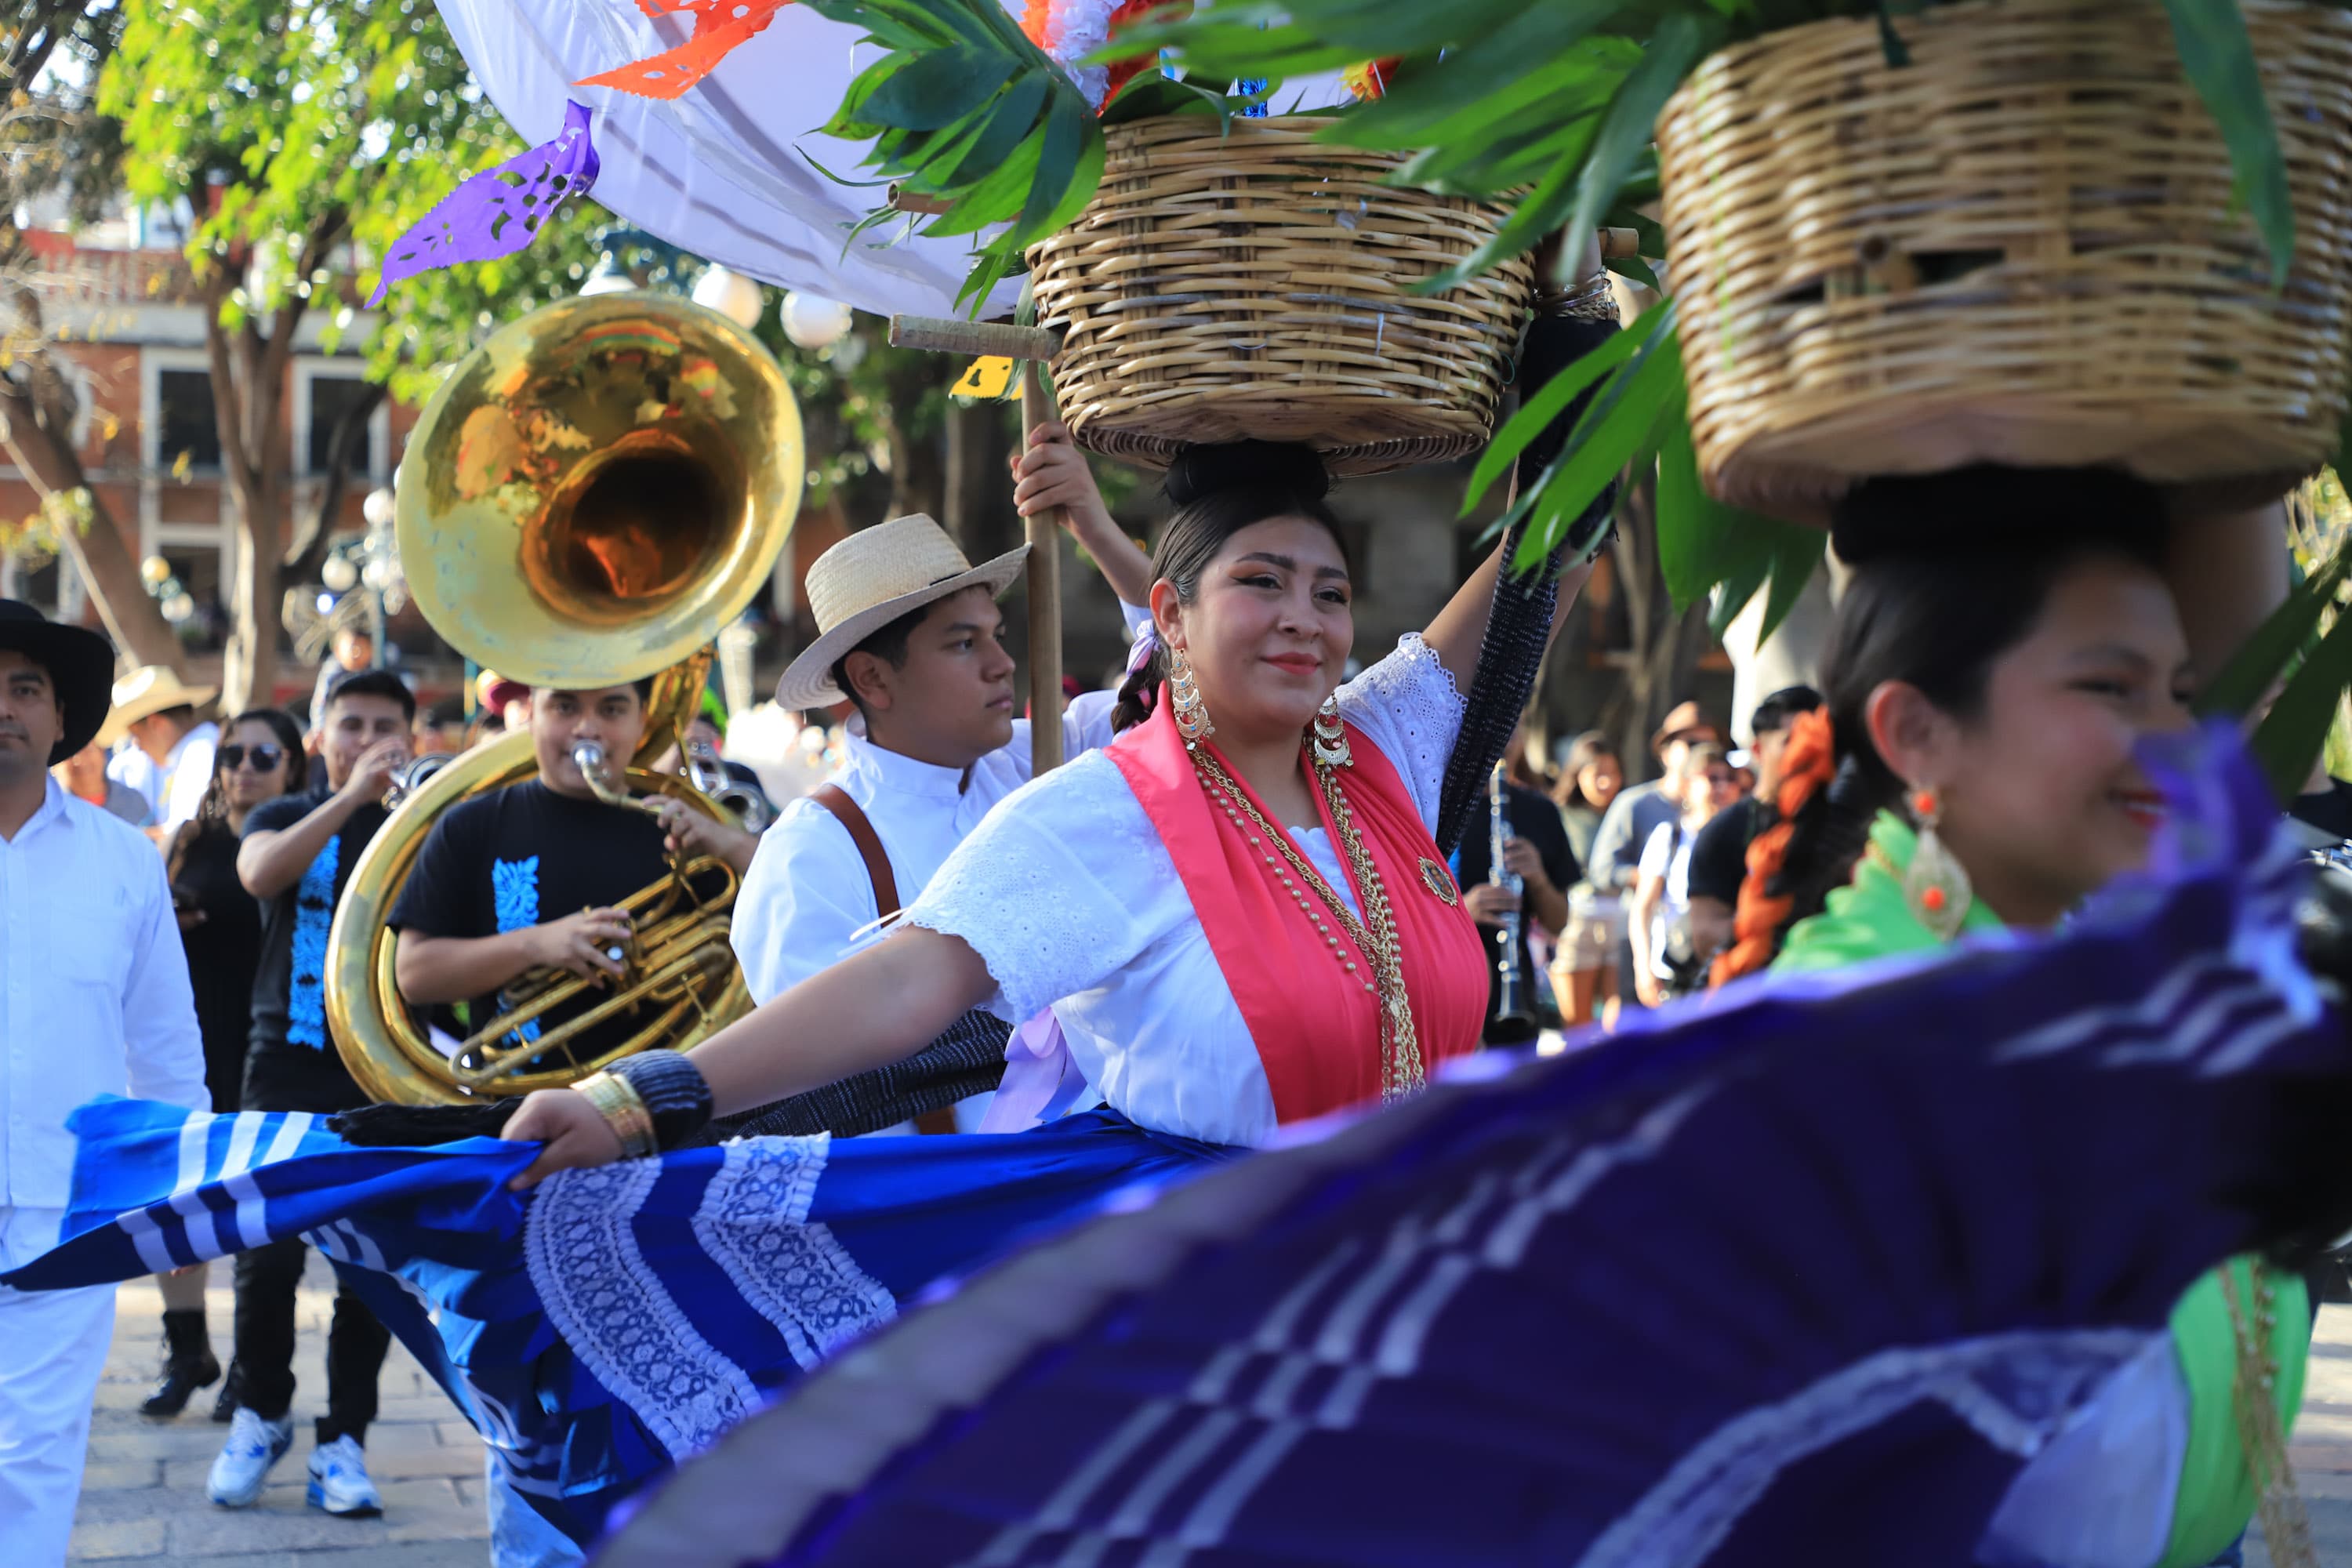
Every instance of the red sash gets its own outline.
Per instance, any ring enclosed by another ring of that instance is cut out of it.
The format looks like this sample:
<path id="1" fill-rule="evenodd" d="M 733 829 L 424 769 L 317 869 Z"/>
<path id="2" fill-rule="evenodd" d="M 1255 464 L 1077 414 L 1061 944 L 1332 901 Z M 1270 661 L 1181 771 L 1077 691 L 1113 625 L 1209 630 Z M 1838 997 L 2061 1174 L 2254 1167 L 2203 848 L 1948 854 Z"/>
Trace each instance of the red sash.
<path id="1" fill-rule="evenodd" d="M 1374 970 L 1314 893 L 1304 910 L 1279 878 L 1295 874 L 1277 848 L 1270 867 L 1244 816 L 1240 828 L 1213 806 L 1173 720 L 1165 690 L 1151 717 L 1107 749 L 1166 846 L 1258 1050 L 1280 1123 L 1293 1122 L 1377 1099 L 1383 1089 L 1379 998 L 1363 984 Z M 1407 790 L 1388 759 L 1351 725 L 1352 764 L 1336 774 L 1391 904 L 1422 1058 L 1427 1067 L 1477 1047 L 1489 996 L 1486 950 Z M 1335 848 L 1341 842 L 1318 790 L 1317 806 Z M 1236 783 L 1269 823 L 1276 818 L 1234 773 Z M 1322 917 L 1337 949 L 1315 927 L 1309 913 Z"/>

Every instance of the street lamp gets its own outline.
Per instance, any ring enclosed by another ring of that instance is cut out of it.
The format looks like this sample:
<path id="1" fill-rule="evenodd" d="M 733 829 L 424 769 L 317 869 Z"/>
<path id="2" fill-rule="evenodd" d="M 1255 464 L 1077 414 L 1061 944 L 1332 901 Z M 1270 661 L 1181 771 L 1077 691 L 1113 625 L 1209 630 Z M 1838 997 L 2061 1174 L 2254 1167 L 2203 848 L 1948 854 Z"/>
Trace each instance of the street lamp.
<path id="1" fill-rule="evenodd" d="M 636 288 L 636 284 L 608 253 L 597 265 L 580 289 L 581 296 L 590 297 L 630 291 Z"/>
<path id="2" fill-rule="evenodd" d="M 748 331 L 757 324 L 764 304 L 761 289 L 756 280 L 714 263 L 706 268 L 695 284 L 690 296 L 693 301 L 723 316 Z"/>
<path id="3" fill-rule="evenodd" d="M 796 291 L 786 292 L 779 310 L 785 336 L 798 347 L 818 353 L 833 346 L 849 331 L 855 319 L 849 306 L 838 301 Z"/>

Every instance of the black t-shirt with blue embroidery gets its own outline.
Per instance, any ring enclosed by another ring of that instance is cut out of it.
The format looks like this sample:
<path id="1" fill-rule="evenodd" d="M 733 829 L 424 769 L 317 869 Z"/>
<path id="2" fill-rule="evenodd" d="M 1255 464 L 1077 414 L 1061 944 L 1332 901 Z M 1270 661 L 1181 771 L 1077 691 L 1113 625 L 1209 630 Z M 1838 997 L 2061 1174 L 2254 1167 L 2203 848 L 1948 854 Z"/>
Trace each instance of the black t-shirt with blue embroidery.
<path id="1" fill-rule="evenodd" d="M 363 1101 L 336 1050 L 324 1013 L 323 983 L 329 936 L 337 903 L 354 866 L 388 814 L 373 802 L 355 809 L 333 838 L 328 840 L 295 887 L 261 905 L 260 958 L 254 984 L 245 1109 L 329 1111 Z M 247 818 L 245 835 L 289 830 L 325 803 L 324 794 L 271 800 L 255 808 Z"/>
<path id="2" fill-rule="evenodd" d="M 431 831 L 388 919 L 392 928 L 430 935 L 474 940 L 560 919 L 593 907 L 616 906 L 667 872 L 664 831 L 649 814 L 560 795 L 535 779 L 464 803 L 449 810 Z M 542 1016 L 541 1027 L 549 1027 L 605 999 L 593 991 L 572 1005 Z M 468 1005 L 468 1016 L 478 1026 L 499 1011 L 499 998 L 483 998 Z M 596 1031 L 626 1037 L 647 1020 L 625 1016 Z"/>

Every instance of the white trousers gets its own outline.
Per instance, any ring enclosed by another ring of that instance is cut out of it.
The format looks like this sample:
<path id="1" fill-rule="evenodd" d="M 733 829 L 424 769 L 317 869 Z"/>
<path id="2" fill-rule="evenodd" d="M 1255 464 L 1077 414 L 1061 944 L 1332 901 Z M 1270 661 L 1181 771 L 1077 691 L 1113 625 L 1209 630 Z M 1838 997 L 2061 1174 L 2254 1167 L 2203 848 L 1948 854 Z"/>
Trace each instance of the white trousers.
<path id="1" fill-rule="evenodd" d="M 12 1568 L 53 1568 L 65 1561 L 81 1482 L 93 1403 L 110 1341 L 116 1289 L 107 1286 L 68 1291 L 26 1293 L 0 1287 L 0 1557 Z M 0 1268 L 16 1268 L 55 1245 L 62 1211 L 0 1207 Z"/>

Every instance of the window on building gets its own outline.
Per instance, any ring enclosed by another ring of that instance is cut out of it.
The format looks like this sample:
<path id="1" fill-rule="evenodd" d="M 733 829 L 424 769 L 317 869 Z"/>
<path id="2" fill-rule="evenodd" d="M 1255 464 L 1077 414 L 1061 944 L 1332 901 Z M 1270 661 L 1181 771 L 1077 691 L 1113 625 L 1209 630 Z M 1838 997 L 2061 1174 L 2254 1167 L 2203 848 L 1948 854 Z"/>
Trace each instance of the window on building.
<path id="1" fill-rule="evenodd" d="M 366 384 L 361 377 L 318 375 L 310 380 L 310 423 L 306 439 L 307 471 L 323 474 L 329 470 L 336 432 L 346 416 L 370 403 Z M 352 444 L 347 472 L 355 477 L 363 477 L 371 471 L 371 434 L 362 428 Z"/>
<path id="2" fill-rule="evenodd" d="M 168 470 L 179 465 L 184 454 L 188 464 L 194 468 L 218 468 L 222 459 L 210 375 L 205 371 L 164 369 L 158 375 L 159 427 L 157 447 L 158 464 Z"/>

